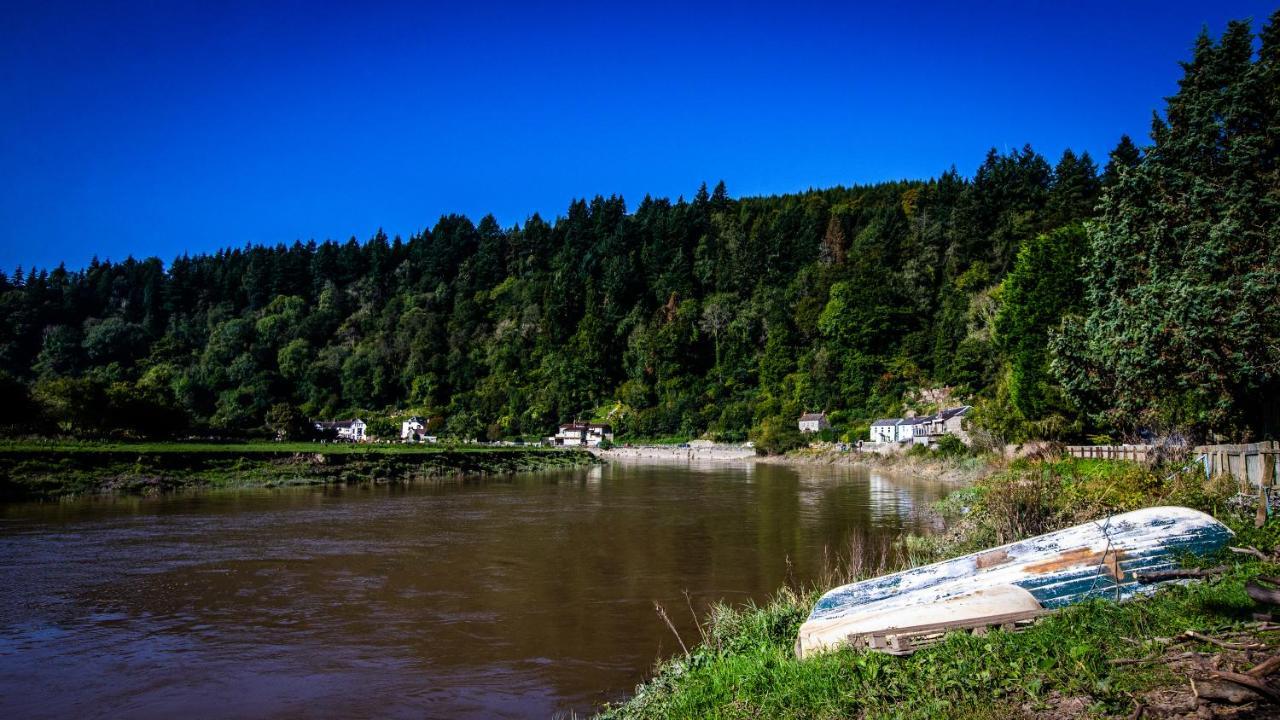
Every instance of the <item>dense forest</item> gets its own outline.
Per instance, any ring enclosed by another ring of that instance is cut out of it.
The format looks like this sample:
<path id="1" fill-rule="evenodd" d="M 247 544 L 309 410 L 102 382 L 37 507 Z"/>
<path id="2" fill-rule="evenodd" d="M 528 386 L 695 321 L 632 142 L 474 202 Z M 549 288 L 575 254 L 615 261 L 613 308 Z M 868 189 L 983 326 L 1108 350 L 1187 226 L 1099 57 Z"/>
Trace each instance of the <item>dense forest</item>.
<path id="1" fill-rule="evenodd" d="M 827 410 L 846 433 L 876 416 L 928 409 L 943 387 L 951 402 L 972 402 L 983 442 L 1106 434 L 1119 438 L 1140 430 L 1273 438 L 1280 424 L 1280 24 L 1278 12 L 1257 37 L 1240 21 L 1216 40 L 1202 34 L 1145 148 L 1124 137 L 1100 165 L 1085 152 L 1045 158 L 1031 147 L 989 153 L 970 179 L 951 170 L 934 179 L 815 190 L 783 196 L 732 198 L 723 183 L 677 201 L 646 197 L 631 209 L 619 196 L 576 201 L 552 223 L 536 215 L 515 227 L 450 214 L 412 237 L 248 247 L 180 258 L 94 262 L 82 270 L 21 268 L 0 276 L 0 421 L 8 433 L 139 436 L 304 434 L 307 417 L 363 416 L 385 432 L 394 418 L 412 413 L 433 417 L 441 433 L 458 438 L 538 437 L 570 418 L 609 420 L 626 437 L 702 435 L 733 441 L 788 425 L 804 410 Z"/>

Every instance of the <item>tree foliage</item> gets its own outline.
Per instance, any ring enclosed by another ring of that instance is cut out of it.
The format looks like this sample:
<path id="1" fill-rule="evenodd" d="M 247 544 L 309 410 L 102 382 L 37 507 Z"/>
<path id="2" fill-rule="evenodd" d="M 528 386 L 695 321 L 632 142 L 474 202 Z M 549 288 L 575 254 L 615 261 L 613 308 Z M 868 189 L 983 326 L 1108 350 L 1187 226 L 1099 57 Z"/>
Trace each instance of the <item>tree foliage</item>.
<path id="1" fill-rule="evenodd" d="M 1255 56 L 1249 23 L 1233 21 L 1218 42 L 1202 33 L 1164 116 L 1153 119 L 1153 143 L 1139 162 L 1115 174 L 1102 197 L 1097 220 L 1091 225 L 1084 275 L 1088 311 L 1068 323 L 1054 343 L 1056 374 L 1073 397 L 1104 420 L 1123 427 L 1160 426 L 1234 433 L 1275 434 L 1280 404 L 1280 186 L 1277 147 L 1280 137 L 1280 17 L 1278 12 L 1261 34 L 1261 52 Z"/>
<path id="2" fill-rule="evenodd" d="M 305 418 L 418 414 L 438 418 L 442 433 L 464 438 L 537 437 L 566 420 L 591 418 L 604 406 L 620 433 L 641 436 L 786 437 L 783 426 L 806 409 L 824 409 L 855 421 L 901 411 L 921 387 L 948 387 L 953 398 L 973 400 L 994 435 L 1011 438 L 1160 423 L 1206 430 L 1275 433 L 1280 365 L 1280 182 L 1278 174 L 1280 31 L 1275 17 L 1263 31 L 1258 55 L 1248 25 L 1234 22 L 1219 41 L 1201 37 L 1177 93 L 1154 123 L 1151 148 L 1122 137 L 1101 174 L 1089 154 L 1066 150 L 1053 164 L 1029 146 L 987 154 L 971 179 L 950 170 L 935 178 L 734 199 L 723 183 L 678 199 L 645 197 L 633 208 L 616 196 L 574 200 L 561 216 L 504 227 L 494 219 L 446 215 L 415 235 L 235 248 L 172 260 L 94 261 L 84 270 L 21 268 L 0 276 L 0 386 L 29 417 L 6 431 L 108 434 L 299 434 Z"/>

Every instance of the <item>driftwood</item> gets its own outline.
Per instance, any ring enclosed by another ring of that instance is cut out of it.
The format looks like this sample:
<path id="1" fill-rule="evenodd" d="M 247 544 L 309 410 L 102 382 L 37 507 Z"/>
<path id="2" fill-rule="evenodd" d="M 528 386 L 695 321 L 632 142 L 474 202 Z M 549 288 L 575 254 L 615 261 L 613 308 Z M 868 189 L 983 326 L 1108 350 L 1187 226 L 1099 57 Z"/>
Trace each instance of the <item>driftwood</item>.
<path id="1" fill-rule="evenodd" d="M 1108 664 L 1115 666 L 1119 666 L 1152 662 L 1158 658 L 1148 657 L 1146 658 L 1121 658 L 1107 660 Z"/>
<path id="2" fill-rule="evenodd" d="M 1219 670 L 1210 673 L 1211 678 L 1221 679 L 1249 689 L 1274 701 L 1280 701 L 1280 692 L 1258 678 L 1251 675 Z"/>
<path id="3" fill-rule="evenodd" d="M 1243 704 L 1260 699 L 1260 694 L 1247 687 L 1243 687 L 1237 684 L 1221 680 L 1203 680 L 1199 681 L 1191 680 L 1193 693 L 1197 698 L 1227 702 L 1233 704 Z"/>
<path id="4" fill-rule="evenodd" d="M 1261 679 L 1280 669 L 1280 655 L 1276 655 L 1266 660 L 1252 668 L 1247 670 L 1245 674 Z"/>
<path id="5" fill-rule="evenodd" d="M 1251 650 L 1262 649 L 1266 647 L 1263 643 L 1237 643 L 1224 641 L 1190 630 L 1184 632 L 1181 639 L 1186 640 L 1192 639 L 1212 644 L 1225 649 L 1236 650 Z"/>
<path id="6" fill-rule="evenodd" d="M 1250 555 L 1264 562 L 1270 562 L 1272 558 L 1256 548 L 1251 546 L 1241 547 L 1229 547 L 1227 549 L 1236 554 Z"/>
<path id="7" fill-rule="evenodd" d="M 1280 578 L 1260 576 L 1246 583 L 1245 589 L 1250 598 L 1257 602 L 1276 605 L 1280 605 L 1280 584 Z"/>
<path id="8" fill-rule="evenodd" d="M 1227 566 L 1218 566 L 1209 569 L 1183 568 L 1137 573 L 1136 578 L 1139 583 L 1146 584 L 1176 579 L 1190 579 L 1211 577 L 1227 571 Z"/>

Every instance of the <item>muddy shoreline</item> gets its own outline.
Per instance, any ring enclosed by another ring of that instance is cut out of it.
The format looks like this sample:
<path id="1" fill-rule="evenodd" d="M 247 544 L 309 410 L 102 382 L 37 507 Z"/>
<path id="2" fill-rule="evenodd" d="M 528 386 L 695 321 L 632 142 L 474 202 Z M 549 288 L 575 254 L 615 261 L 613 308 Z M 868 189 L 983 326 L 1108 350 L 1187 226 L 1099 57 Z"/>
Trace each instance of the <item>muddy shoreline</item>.
<path id="1" fill-rule="evenodd" d="M 912 457 L 904 455 L 883 455 L 823 448 L 809 448 L 792 452 L 785 455 L 759 456 L 751 446 L 731 444 L 690 443 L 687 447 L 673 446 L 623 446 L 593 451 L 599 458 L 608 462 L 699 462 L 760 463 L 776 465 L 809 466 L 859 466 L 881 471 L 907 474 L 961 484 L 975 481 L 996 469 L 998 464 L 981 458 L 950 458 Z"/>

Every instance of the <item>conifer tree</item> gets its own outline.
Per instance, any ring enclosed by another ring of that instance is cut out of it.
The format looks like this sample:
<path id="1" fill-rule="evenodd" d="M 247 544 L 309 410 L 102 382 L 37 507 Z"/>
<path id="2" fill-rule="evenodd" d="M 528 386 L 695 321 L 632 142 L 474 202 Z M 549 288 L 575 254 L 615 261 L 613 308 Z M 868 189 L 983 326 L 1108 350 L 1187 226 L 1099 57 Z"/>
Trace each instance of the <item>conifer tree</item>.
<path id="1" fill-rule="evenodd" d="M 1248 23 L 1233 21 L 1217 44 L 1206 33 L 1199 37 L 1176 94 L 1168 99 L 1165 117 L 1153 120 L 1153 144 L 1140 164 L 1116 177 L 1100 203 L 1101 217 L 1091 226 L 1085 274 L 1088 313 L 1066 327 L 1055 343 L 1055 373 L 1082 404 L 1091 402 L 1103 417 L 1122 426 L 1171 426 L 1209 432 L 1265 434 L 1275 432 L 1280 395 L 1280 187 L 1276 184 L 1273 122 L 1276 115 L 1275 91 L 1263 85 L 1275 76 L 1274 28 L 1279 14 L 1263 32 L 1264 53 L 1254 61 Z"/>

